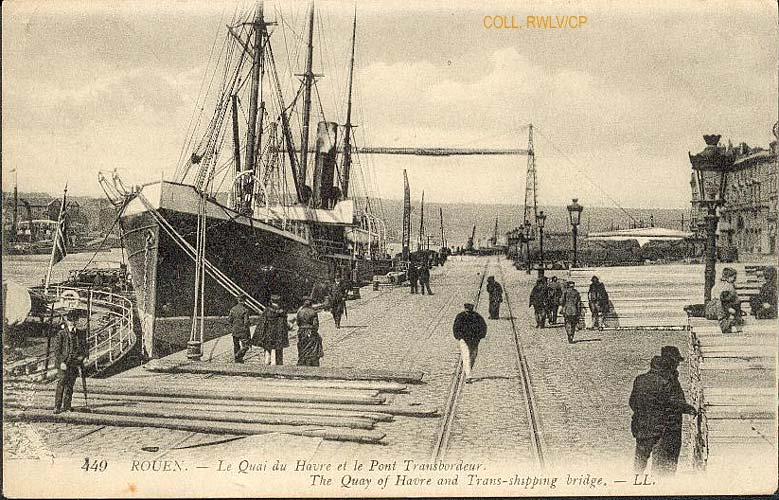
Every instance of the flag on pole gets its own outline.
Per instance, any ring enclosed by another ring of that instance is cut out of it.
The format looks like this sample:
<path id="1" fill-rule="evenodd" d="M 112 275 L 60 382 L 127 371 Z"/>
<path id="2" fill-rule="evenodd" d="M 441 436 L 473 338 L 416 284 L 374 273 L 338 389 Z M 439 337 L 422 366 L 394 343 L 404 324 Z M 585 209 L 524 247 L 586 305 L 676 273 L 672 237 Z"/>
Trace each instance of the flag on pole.
<path id="1" fill-rule="evenodd" d="M 53 249 L 52 266 L 63 260 L 67 255 L 67 242 L 65 221 L 64 217 L 60 217 L 57 226 L 56 234 L 53 243 L 54 247 Z"/>
<path id="2" fill-rule="evenodd" d="M 66 184 L 58 217 L 56 232 L 54 238 L 50 262 L 48 268 L 44 286 L 46 291 L 48 291 L 53 267 L 54 265 L 64 259 L 67 254 L 65 227 L 65 214 L 67 191 L 67 184 Z"/>

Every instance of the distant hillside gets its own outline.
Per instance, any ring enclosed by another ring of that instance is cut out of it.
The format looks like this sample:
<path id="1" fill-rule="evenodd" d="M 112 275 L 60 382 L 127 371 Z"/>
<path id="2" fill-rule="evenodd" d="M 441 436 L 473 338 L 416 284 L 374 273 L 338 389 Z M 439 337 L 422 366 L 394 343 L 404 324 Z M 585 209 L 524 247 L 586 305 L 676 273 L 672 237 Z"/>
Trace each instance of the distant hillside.
<path id="1" fill-rule="evenodd" d="M 439 208 L 443 209 L 445 235 L 450 246 L 464 246 L 471 233 L 472 227 L 476 225 L 476 241 L 491 237 L 495 224 L 495 218 L 498 217 L 498 231 L 500 235 L 519 225 L 522 219 L 523 207 L 519 205 L 456 203 L 425 203 L 426 234 L 431 235 L 431 241 L 435 246 L 440 245 L 440 233 Z M 580 232 L 608 230 L 613 225 L 622 228 L 629 228 L 631 221 L 627 215 L 617 208 L 597 207 L 589 207 L 584 203 Z M 686 225 L 689 221 L 689 210 L 673 209 L 628 209 L 627 211 L 637 220 L 649 223 L 650 216 L 654 217 L 655 226 L 677 229 L 681 229 L 682 215 Z M 402 230 L 402 200 L 383 199 L 379 203 L 384 209 L 390 241 L 400 242 Z M 546 233 L 570 232 L 566 207 L 556 206 L 540 206 L 538 210 L 544 210 L 547 215 Z M 72 197 L 80 203 L 95 230 L 98 226 L 99 213 L 109 205 L 104 197 Z M 419 228 L 420 207 L 418 199 L 413 203 L 412 218 L 412 246 L 414 246 Z M 226 203 L 226 194 L 220 193 L 216 197 Z M 55 198 L 42 193 L 34 193 L 39 196 Z M 33 195 L 30 193 L 20 193 L 20 197 Z"/>
<path id="2" fill-rule="evenodd" d="M 520 224 L 523 217 L 523 207 L 518 205 L 494 204 L 496 205 L 478 204 L 425 203 L 426 234 L 431 235 L 431 241 L 436 245 L 440 244 L 440 229 L 439 208 L 443 210 L 444 231 L 449 246 L 464 246 L 475 224 L 476 226 L 476 240 L 485 239 L 491 236 L 494 230 L 496 216 L 498 220 L 498 232 L 500 236 Z M 602 231 L 618 226 L 623 229 L 630 227 L 631 219 L 618 208 L 584 206 L 581 219 L 580 234 L 590 231 Z M 635 219 L 648 225 L 652 215 L 655 226 L 682 230 L 682 216 L 686 226 L 689 222 L 689 210 L 675 209 L 626 209 Z M 538 211 L 543 210 L 547 216 L 545 232 L 550 233 L 570 232 L 567 208 L 560 206 L 539 206 Z M 402 200 L 381 200 L 387 219 L 388 231 L 392 241 L 400 241 L 402 230 Z M 420 208 L 418 202 L 413 204 L 412 216 L 412 247 L 416 239 L 419 228 Z"/>

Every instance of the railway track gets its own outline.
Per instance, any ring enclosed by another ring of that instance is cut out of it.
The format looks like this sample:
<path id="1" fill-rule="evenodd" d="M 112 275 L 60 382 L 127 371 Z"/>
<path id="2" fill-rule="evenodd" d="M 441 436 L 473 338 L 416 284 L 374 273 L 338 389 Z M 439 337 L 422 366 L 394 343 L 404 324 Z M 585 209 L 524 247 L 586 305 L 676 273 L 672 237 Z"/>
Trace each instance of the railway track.
<path id="1" fill-rule="evenodd" d="M 546 458 L 544 454 L 544 445 L 539 416 L 535 401 L 529 369 L 523 351 L 510 300 L 506 293 L 504 306 L 508 311 L 511 325 L 512 349 L 515 354 L 517 378 L 520 384 L 520 392 L 519 397 L 523 400 L 528 422 L 527 437 L 527 444 L 533 460 L 539 468 L 544 468 L 546 464 Z M 434 445 L 431 456 L 432 461 L 444 460 L 450 445 L 453 425 L 458 416 L 458 404 L 460 400 L 464 383 L 463 361 L 459 361 L 454 372 L 443 414 Z M 494 259 L 490 258 L 485 264 L 480 283 L 476 303 L 477 308 L 481 297 L 487 268 Z M 501 283 L 506 283 L 502 265 L 497 261 Z"/>

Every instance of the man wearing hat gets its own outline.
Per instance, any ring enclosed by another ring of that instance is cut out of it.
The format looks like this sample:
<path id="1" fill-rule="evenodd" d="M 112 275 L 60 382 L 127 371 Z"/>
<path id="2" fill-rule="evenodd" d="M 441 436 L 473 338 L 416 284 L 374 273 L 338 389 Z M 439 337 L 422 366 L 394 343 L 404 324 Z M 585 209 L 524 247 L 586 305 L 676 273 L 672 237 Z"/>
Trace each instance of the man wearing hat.
<path id="1" fill-rule="evenodd" d="M 631 431 L 636 441 L 634 464 L 634 473 L 639 474 L 644 472 L 650 455 L 653 456 L 653 473 L 662 474 L 668 470 L 667 461 L 667 430 L 670 413 L 682 413 L 697 414 L 694 408 L 673 392 L 669 378 L 673 365 L 670 359 L 660 356 L 654 356 L 651 361 L 649 372 L 638 375 L 635 379 L 629 401 L 629 405 L 633 413 L 631 424 Z"/>
<path id="2" fill-rule="evenodd" d="M 83 362 L 88 356 L 89 351 L 86 338 L 86 331 L 87 311 L 79 309 L 69 311 L 58 332 L 56 346 L 54 351 L 58 369 L 58 381 L 55 394 L 55 414 L 71 410 L 72 397 L 75 382 L 81 369 L 83 369 Z"/>
<path id="3" fill-rule="evenodd" d="M 494 276 L 489 276 L 487 279 L 487 289 L 489 297 L 489 319 L 499 319 L 500 304 L 503 302 L 503 287 L 495 280 Z"/>
<path id="4" fill-rule="evenodd" d="M 283 365 L 283 349 L 289 346 L 289 325 L 287 321 L 286 314 L 280 305 L 281 295 L 273 294 L 270 298 L 270 303 L 266 308 L 264 312 L 264 326 L 265 328 L 261 343 L 266 352 L 265 358 L 266 364 L 275 365 Z"/>
<path id="5" fill-rule="evenodd" d="M 228 319 L 231 329 L 234 347 L 234 359 L 236 363 L 243 363 L 243 358 L 250 348 L 249 311 L 245 304 L 246 300 L 245 294 L 238 297 L 236 305 L 233 306 L 228 313 Z"/>
<path id="6" fill-rule="evenodd" d="M 575 289 L 573 281 L 567 281 L 560 300 L 561 312 L 564 318 L 564 323 L 568 341 L 569 343 L 573 343 L 575 333 L 581 312 L 581 297 L 578 291 Z"/>
<path id="7" fill-rule="evenodd" d="M 318 314 L 312 305 L 312 301 L 310 297 L 304 297 L 304 302 L 302 307 L 298 311 L 296 315 L 296 322 L 298 326 L 298 338 L 297 342 L 298 358 L 297 364 L 301 366 L 319 366 L 319 359 L 323 356 L 322 339 L 318 332 L 319 325 Z"/>
<path id="8" fill-rule="evenodd" d="M 539 277 L 531 291 L 529 299 L 529 306 L 534 308 L 536 328 L 544 328 L 545 326 L 547 305 L 547 298 L 548 292 L 546 282 L 544 277 Z"/>
<path id="9" fill-rule="evenodd" d="M 478 352 L 478 346 L 480 341 L 486 337 L 487 327 L 486 323 L 483 317 L 474 310 L 474 304 L 470 303 L 464 303 L 464 310 L 457 315 L 454 321 L 453 328 L 453 333 L 455 338 L 459 342 L 466 383 L 472 383 L 471 372 L 474 365 Z"/>
<path id="10" fill-rule="evenodd" d="M 667 425 L 656 447 L 653 469 L 658 474 L 674 474 L 676 470 L 681 447 L 682 427 L 683 420 L 682 416 L 684 412 L 680 407 L 673 407 L 668 409 Z M 661 357 L 667 360 L 669 366 L 667 374 L 671 396 L 675 401 L 685 401 L 684 393 L 679 380 L 678 366 L 684 359 L 676 346 L 667 345 L 661 348 Z"/>
<path id="11" fill-rule="evenodd" d="M 605 315 L 608 311 L 609 306 L 609 297 L 604 285 L 597 276 L 592 276 L 590 286 L 588 292 L 588 300 L 589 306 L 592 316 L 592 328 L 602 330 L 603 328 L 603 320 Z"/>

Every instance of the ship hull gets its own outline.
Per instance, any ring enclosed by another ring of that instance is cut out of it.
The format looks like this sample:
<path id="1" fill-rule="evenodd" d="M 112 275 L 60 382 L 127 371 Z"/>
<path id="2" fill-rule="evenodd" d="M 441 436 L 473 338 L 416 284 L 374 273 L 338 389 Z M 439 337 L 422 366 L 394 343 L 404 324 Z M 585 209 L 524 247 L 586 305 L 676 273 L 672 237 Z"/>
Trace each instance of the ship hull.
<path id="1" fill-rule="evenodd" d="M 194 312 L 195 262 L 167 230 L 165 226 L 182 237 L 194 248 L 196 241 L 199 196 L 193 187 L 168 182 L 144 186 L 137 197 L 128 204 L 120 221 L 137 299 L 137 306 L 143 332 L 143 347 L 149 357 L 160 357 L 185 347 L 188 337 L 164 327 L 165 335 L 155 336 L 157 318 L 191 318 Z M 328 281 L 335 275 L 335 266 L 319 256 L 305 240 L 254 219 L 248 218 L 209 199 L 206 203 L 206 259 L 231 280 L 259 302 L 267 303 L 271 294 L 280 294 L 282 305 L 289 310 L 296 307 L 316 282 Z M 204 304 L 205 316 L 224 316 L 235 303 L 235 298 L 208 274 L 205 281 Z M 159 225 L 159 216 L 168 224 Z"/>
<path id="2" fill-rule="evenodd" d="M 195 262 L 170 233 L 182 236 L 194 249 L 197 238 L 197 230 L 199 194 L 192 186 L 163 182 L 145 186 L 127 206 L 120 220 L 131 273 L 136 293 L 136 302 L 142 330 L 142 347 L 148 357 L 156 358 L 186 348 L 194 312 Z M 246 217 L 210 199 L 206 203 L 206 235 L 205 253 L 207 260 L 254 299 L 267 305 L 271 294 L 281 295 L 281 305 L 290 312 L 301 304 L 303 296 L 310 294 L 314 284 L 331 281 L 336 275 L 345 276 L 355 267 L 367 276 L 375 271 L 370 260 L 359 260 L 356 267 L 350 258 L 333 259 L 319 254 L 302 236 L 283 230 L 259 220 Z M 209 317 L 224 317 L 235 302 L 234 296 L 208 274 L 205 281 L 204 300 L 205 315 Z M 226 333 L 225 329 L 208 327 L 203 340 Z"/>

